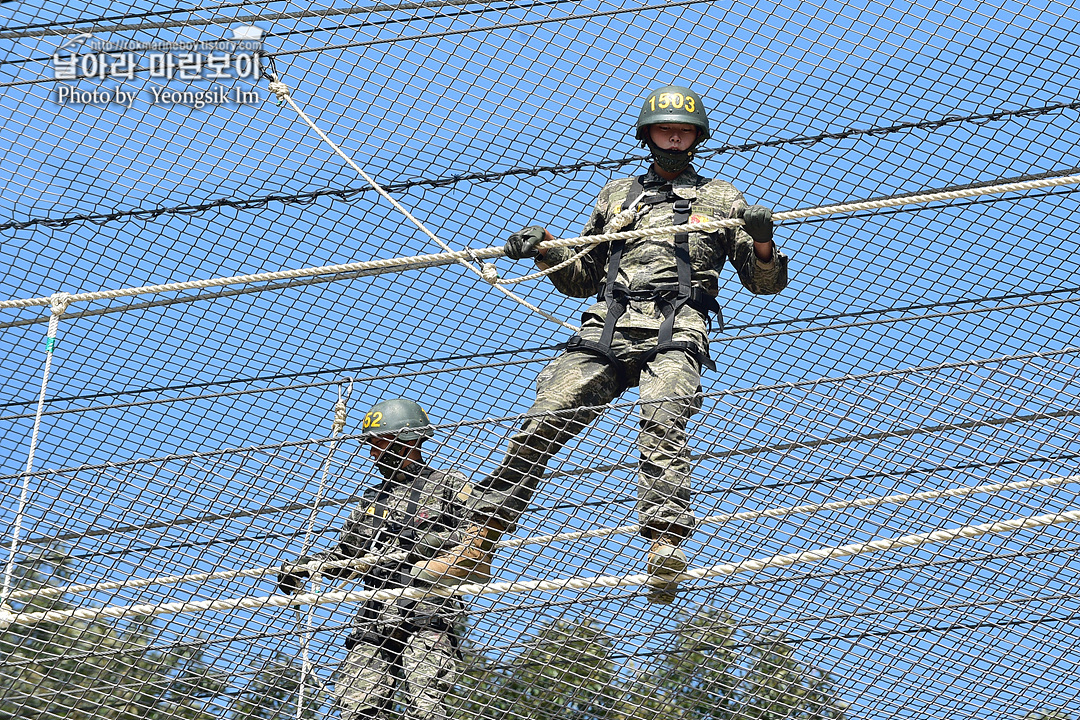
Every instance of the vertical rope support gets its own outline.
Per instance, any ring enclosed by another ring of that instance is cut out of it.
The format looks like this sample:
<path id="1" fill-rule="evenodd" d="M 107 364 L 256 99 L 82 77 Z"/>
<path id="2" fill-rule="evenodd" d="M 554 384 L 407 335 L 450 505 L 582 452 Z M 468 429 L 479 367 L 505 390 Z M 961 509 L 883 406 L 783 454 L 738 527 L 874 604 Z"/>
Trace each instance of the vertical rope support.
<path id="1" fill-rule="evenodd" d="M 341 384 L 337 386 L 338 398 L 335 404 L 331 432 L 332 441 L 329 445 L 315 499 L 307 523 L 301 556 L 306 557 L 313 543 L 314 525 L 328 478 L 332 458 L 347 421 L 347 401 L 351 395 L 354 380 L 350 377 L 341 381 L 348 383 L 345 393 L 342 393 Z M 308 676 L 313 670 L 309 654 L 310 640 L 314 630 L 314 618 L 315 604 L 309 604 L 306 611 L 302 611 L 299 606 L 294 608 L 298 625 L 302 625 L 300 635 L 301 666 L 296 713 L 296 720 L 302 720 Z M 310 591 L 317 594 L 321 592 L 321 575 L 317 572 L 313 572 L 310 579 Z"/>
<path id="2" fill-rule="evenodd" d="M 56 343 L 60 318 L 68 308 L 69 293 L 60 292 L 52 295 L 50 299 L 51 314 L 46 337 L 46 355 L 39 398 L 35 415 L 26 468 L 21 489 L 18 507 L 13 527 L 8 560 L 4 574 L 2 592 L 0 598 L 5 604 L 12 589 L 12 581 L 22 522 L 28 497 L 28 490 L 37 444 L 53 355 Z"/>

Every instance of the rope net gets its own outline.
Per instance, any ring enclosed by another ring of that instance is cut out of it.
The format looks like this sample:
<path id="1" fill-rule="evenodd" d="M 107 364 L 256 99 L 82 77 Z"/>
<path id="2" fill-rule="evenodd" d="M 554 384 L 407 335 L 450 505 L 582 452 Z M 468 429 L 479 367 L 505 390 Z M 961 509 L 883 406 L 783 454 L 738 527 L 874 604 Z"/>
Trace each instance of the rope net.
<path id="1" fill-rule="evenodd" d="M 0 718 L 356 718 L 335 699 L 357 611 L 374 596 L 360 584 L 323 579 L 288 597 L 275 588 L 278 567 L 334 545 L 343 522 L 380 477 L 357 433 L 365 410 L 391 396 L 418 400 L 436 425 L 423 450 L 430 465 L 477 481 L 495 468 L 534 397 L 536 377 L 571 332 L 495 289 L 476 272 L 482 258 L 509 279 L 535 270 L 492 253 L 512 230 L 536 223 L 567 239 L 577 235 L 603 184 L 646 168 L 632 125 L 647 90 L 677 81 L 705 97 L 713 136 L 694 165 L 778 211 L 1078 174 L 1077 13 L 1063 2 L 797 3 L 424 2 L 372 5 L 243 1 L 207 6 L 82 2 L 0 5 L 2 295 L 0 400 L 5 566 L 0 631 Z M 719 289 L 727 327 L 710 338 L 717 371 L 703 375 L 702 407 L 688 425 L 697 530 L 683 545 L 691 563 L 672 604 L 651 603 L 636 508 L 638 391 L 623 394 L 553 459 L 518 528 L 498 543 L 491 584 L 462 587 L 449 694 L 426 706 L 404 680 L 376 717 L 532 720 L 860 718 L 1077 718 L 1080 659 L 1076 456 L 1080 407 L 1076 185 L 1055 186 L 782 220 L 775 238 L 790 258 L 791 283 L 780 295 L 752 296 L 726 268 Z M 268 87 L 271 73 L 336 145 L 458 256 L 450 256 L 381 196 Z M 543 277 L 509 286 L 524 302 L 571 326 L 591 301 L 564 297 Z M 260 68 L 193 66 L 230 53 L 177 46 L 225 39 L 260 42 Z M 334 402 L 345 394 L 350 416 L 335 438 Z M 195 281 L 216 281 L 149 292 L 97 293 Z"/>

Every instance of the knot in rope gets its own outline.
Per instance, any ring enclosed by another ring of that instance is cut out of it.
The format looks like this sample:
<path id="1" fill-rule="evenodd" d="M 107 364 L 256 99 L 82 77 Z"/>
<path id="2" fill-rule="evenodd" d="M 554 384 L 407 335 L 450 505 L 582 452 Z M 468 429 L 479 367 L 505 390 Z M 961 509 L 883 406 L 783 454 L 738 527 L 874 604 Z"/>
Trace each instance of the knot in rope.
<path id="1" fill-rule="evenodd" d="M 618 232 L 630 225 L 633 221 L 637 219 L 638 212 L 636 208 L 638 204 L 644 197 L 646 193 L 642 192 L 636 199 L 632 201 L 626 209 L 619 212 L 606 226 L 606 232 Z"/>
<path id="2" fill-rule="evenodd" d="M 490 284 L 495 284 L 499 279 L 499 274 L 497 269 L 493 263 L 480 262 L 481 277 Z"/>
<path id="3" fill-rule="evenodd" d="M 343 432 L 347 418 L 347 410 L 345 400 L 339 399 L 334 406 L 334 419 L 332 424 L 331 435 L 335 436 Z"/>
<path id="4" fill-rule="evenodd" d="M 340 383 L 337 388 L 338 398 L 334 406 L 334 418 L 331 431 L 331 436 L 336 436 L 343 432 L 347 418 L 347 410 L 346 401 L 350 398 L 353 387 L 353 377 L 348 377 L 343 380 L 349 382 L 346 389 L 343 394 Z"/>
<path id="5" fill-rule="evenodd" d="M 64 292 L 57 292 L 49 297 L 51 311 L 53 314 L 58 316 L 63 314 L 66 310 L 69 303 L 70 293 Z"/>
<path id="6" fill-rule="evenodd" d="M 0 630 L 4 630 L 10 626 L 13 622 L 16 614 L 11 606 L 6 603 L 0 604 Z"/>
<path id="7" fill-rule="evenodd" d="M 269 83 L 268 88 L 277 98 L 279 104 L 282 104 L 287 98 L 289 94 L 289 88 L 285 83 L 275 80 L 274 80 Z"/>

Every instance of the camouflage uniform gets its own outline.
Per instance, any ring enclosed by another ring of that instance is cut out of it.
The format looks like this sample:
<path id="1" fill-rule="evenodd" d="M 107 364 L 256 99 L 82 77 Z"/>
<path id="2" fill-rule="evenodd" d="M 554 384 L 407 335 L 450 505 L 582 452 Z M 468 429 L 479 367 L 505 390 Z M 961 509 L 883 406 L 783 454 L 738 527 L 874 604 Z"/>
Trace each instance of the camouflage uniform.
<path id="1" fill-rule="evenodd" d="M 700 406 L 699 392 L 702 360 L 707 363 L 709 322 L 705 312 L 684 304 L 675 316 L 672 340 L 691 344 L 699 353 L 671 349 L 647 358 L 647 353 L 656 346 L 664 314 L 649 290 L 678 283 L 673 235 L 627 240 L 618 270 L 618 282 L 633 293 L 616 325 L 611 347 L 619 366 L 598 354 L 569 349 L 541 372 L 537 380 L 537 399 L 529 413 L 541 416 L 529 418 L 511 439 L 507 455 L 498 469 L 478 484 L 467 505 L 475 519 L 493 518 L 511 530 L 530 501 L 546 463 L 566 442 L 600 414 L 598 409 L 631 387 L 640 386 L 638 513 L 643 535 L 650 538 L 661 532 L 685 537 L 696 524 L 691 508 L 690 471 L 685 430 L 689 418 Z M 755 294 L 777 293 L 787 285 L 787 257 L 774 246 L 772 261 L 763 264 L 755 257 L 752 238 L 740 227 L 713 233 L 688 233 L 692 284 L 714 299 L 718 291 L 718 274 L 726 259 L 731 261 L 743 286 Z M 671 202 L 655 205 L 631 227 L 638 229 L 673 225 L 675 197 L 691 201 L 690 227 L 695 223 L 738 216 L 747 205 L 741 194 L 727 181 L 704 179 L 689 166 L 669 184 L 652 167 L 640 180 L 645 192 L 670 195 Z M 569 297 L 589 297 L 605 286 L 611 243 L 603 243 L 567 267 L 548 275 L 557 289 Z M 612 181 L 602 190 L 582 235 L 601 235 L 635 190 L 633 177 Z M 595 342 L 600 339 L 608 309 L 601 301 L 584 312 L 580 339 Z M 554 266 L 578 251 L 572 248 L 548 249 L 544 262 Z"/>
<path id="2" fill-rule="evenodd" d="M 454 631 L 462 620 L 463 607 L 457 599 L 431 596 L 420 600 L 399 599 L 395 602 L 366 601 L 356 617 L 354 629 L 344 641 L 349 653 L 339 669 L 334 691 L 343 720 L 383 717 L 391 705 L 396 687 L 402 682 L 408 705 L 406 717 L 415 720 L 444 720 L 447 716 L 443 701 L 459 673 L 458 639 Z M 365 492 L 361 504 L 353 510 L 343 527 L 336 547 L 313 558 L 335 560 L 360 557 L 373 552 L 411 551 L 406 561 L 378 565 L 363 573 L 362 582 L 367 589 L 399 588 L 413 584 L 408 571 L 413 562 L 431 557 L 444 543 L 458 541 L 455 533 L 462 521 L 462 509 L 458 497 L 465 486 L 465 479 L 457 473 L 443 473 L 413 462 Z"/>

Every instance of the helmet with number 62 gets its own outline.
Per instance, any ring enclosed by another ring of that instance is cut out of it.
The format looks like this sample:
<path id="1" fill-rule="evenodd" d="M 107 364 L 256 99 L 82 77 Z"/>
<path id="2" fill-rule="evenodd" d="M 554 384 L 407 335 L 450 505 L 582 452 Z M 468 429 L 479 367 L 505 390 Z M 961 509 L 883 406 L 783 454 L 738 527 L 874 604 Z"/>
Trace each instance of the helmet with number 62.
<path id="1" fill-rule="evenodd" d="M 430 437 L 435 433 L 430 427 L 430 421 L 426 413 L 419 404 L 411 400 L 402 398 L 395 398 L 382 401 L 370 409 L 364 416 L 362 426 L 362 434 L 372 436 L 393 436 L 396 440 L 407 441 Z"/>
<path id="2" fill-rule="evenodd" d="M 695 146 L 706 140 L 710 137 L 709 123 L 701 97 L 690 88 L 671 85 L 651 91 L 646 97 L 642 105 L 636 124 L 636 139 L 643 141 L 647 141 L 646 126 L 664 123 L 686 123 L 696 126 L 699 131 Z"/>

